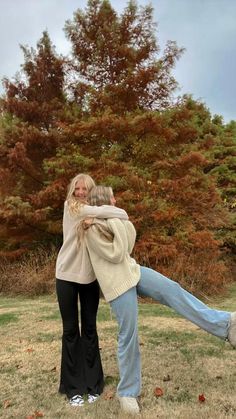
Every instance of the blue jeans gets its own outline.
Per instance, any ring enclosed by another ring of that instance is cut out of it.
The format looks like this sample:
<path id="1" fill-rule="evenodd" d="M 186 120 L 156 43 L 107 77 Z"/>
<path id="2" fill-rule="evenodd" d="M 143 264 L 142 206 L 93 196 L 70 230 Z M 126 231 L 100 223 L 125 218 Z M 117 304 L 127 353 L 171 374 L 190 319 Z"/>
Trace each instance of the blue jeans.
<path id="1" fill-rule="evenodd" d="M 118 360 L 120 376 L 120 380 L 117 389 L 119 396 L 136 397 L 140 394 L 141 388 L 141 365 L 138 341 L 138 312 L 137 295 L 142 296 L 150 297 L 159 302 L 174 309 L 178 313 L 201 328 L 214 335 L 222 339 L 226 339 L 228 335 L 228 331 L 230 316 L 231 313 L 210 308 L 184 289 L 177 283 L 171 280 L 157 272 L 147 267 L 141 267 L 141 277 L 137 286 L 132 288 L 117 298 L 110 302 L 111 307 L 117 319 L 119 327 L 118 344 Z"/>

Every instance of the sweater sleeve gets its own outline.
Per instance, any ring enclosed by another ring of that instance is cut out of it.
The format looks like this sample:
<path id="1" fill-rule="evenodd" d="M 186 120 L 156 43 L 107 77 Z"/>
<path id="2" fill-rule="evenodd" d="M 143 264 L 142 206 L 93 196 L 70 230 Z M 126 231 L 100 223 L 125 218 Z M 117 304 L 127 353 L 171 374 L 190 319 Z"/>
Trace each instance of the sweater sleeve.
<path id="1" fill-rule="evenodd" d="M 135 244 L 136 236 L 136 231 L 134 226 L 131 222 L 127 220 L 128 221 L 124 221 L 124 225 L 126 229 L 127 234 L 128 246 L 128 253 L 131 254 L 133 250 Z"/>
<path id="2" fill-rule="evenodd" d="M 101 237 L 96 228 L 96 226 L 91 226 L 86 232 L 86 237 L 87 245 L 88 249 L 93 251 L 100 257 L 112 263 L 118 264 L 123 261 L 128 251 L 128 242 L 125 228 L 122 222 L 118 219 L 111 219 L 107 221 L 107 225 L 109 229 L 114 235 L 113 241 L 111 242 Z"/>
<path id="3" fill-rule="evenodd" d="M 115 206 L 110 205 L 94 206 L 85 205 L 81 207 L 81 210 L 79 215 L 84 218 L 89 217 L 93 217 L 106 219 L 111 218 L 117 218 L 127 220 L 129 218 L 125 210 L 122 209 Z"/>

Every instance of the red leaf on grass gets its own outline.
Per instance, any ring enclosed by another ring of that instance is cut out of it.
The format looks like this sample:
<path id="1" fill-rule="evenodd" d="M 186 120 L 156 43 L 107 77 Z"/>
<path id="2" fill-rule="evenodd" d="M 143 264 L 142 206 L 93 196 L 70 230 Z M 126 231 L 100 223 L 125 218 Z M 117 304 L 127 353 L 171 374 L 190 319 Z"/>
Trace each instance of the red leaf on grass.
<path id="1" fill-rule="evenodd" d="M 202 394 L 198 396 L 199 403 L 200 402 L 202 403 L 205 402 L 205 398 L 204 394 Z"/>
<path id="2" fill-rule="evenodd" d="M 154 394 L 156 397 L 160 397 L 164 395 L 164 393 L 162 389 L 160 387 L 156 387 L 154 390 Z"/>
<path id="3" fill-rule="evenodd" d="M 34 419 L 38 417 L 42 417 L 45 415 L 41 412 L 36 410 L 33 415 L 29 415 L 25 417 L 27 418 L 24 419 Z"/>
<path id="4" fill-rule="evenodd" d="M 42 417 L 45 415 L 43 413 L 39 411 L 35 411 L 34 413 L 35 417 Z"/>
<path id="5" fill-rule="evenodd" d="M 109 390 L 104 393 L 103 394 L 103 399 L 108 400 L 110 400 L 114 398 L 114 391 L 110 390 Z"/>

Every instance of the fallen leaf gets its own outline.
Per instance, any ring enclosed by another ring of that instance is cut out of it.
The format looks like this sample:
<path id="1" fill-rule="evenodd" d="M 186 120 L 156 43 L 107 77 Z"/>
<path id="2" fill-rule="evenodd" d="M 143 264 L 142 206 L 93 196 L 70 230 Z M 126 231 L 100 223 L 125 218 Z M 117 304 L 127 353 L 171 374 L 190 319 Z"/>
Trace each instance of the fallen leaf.
<path id="1" fill-rule="evenodd" d="M 110 400 L 114 398 L 114 391 L 110 390 L 104 393 L 103 394 L 103 399 L 108 400 Z"/>
<path id="2" fill-rule="evenodd" d="M 26 352 L 30 353 L 34 351 L 35 350 L 31 348 L 27 348 L 26 351 Z"/>
<path id="3" fill-rule="evenodd" d="M 10 400 L 4 400 L 3 403 L 3 407 L 4 409 L 8 408 L 11 404 Z"/>
<path id="4" fill-rule="evenodd" d="M 199 402 L 203 403 L 204 401 L 205 403 L 205 398 L 204 394 L 201 394 L 201 396 L 200 394 L 198 398 Z"/>
<path id="5" fill-rule="evenodd" d="M 35 411 L 34 413 L 35 417 L 42 417 L 45 415 L 43 413 L 39 411 Z"/>
<path id="6" fill-rule="evenodd" d="M 154 394 L 156 397 L 160 397 L 164 395 L 164 393 L 162 389 L 160 387 L 156 387 L 154 390 Z"/>

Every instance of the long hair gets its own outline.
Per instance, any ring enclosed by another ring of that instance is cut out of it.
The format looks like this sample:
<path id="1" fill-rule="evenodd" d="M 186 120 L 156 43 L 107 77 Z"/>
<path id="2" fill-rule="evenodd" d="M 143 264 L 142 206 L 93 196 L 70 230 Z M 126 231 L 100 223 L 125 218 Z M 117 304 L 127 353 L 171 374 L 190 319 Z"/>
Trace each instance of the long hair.
<path id="1" fill-rule="evenodd" d="M 77 181 L 83 181 L 87 189 L 88 193 L 89 193 L 92 188 L 95 187 L 95 183 L 91 176 L 87 174 L 81 173 L 77 175 L 71 180 L 71 181 L 68 187 L 68 190 L 66 200 L 67 200 L 69 209 L 72 214 L 78 212 L 80 209 L 81 205 L 85 204 L 86 202 L 87 201 L 82 201 L 75 197 L 74 193 Z"/>
<path id="2" fill-rule="evenodd" d="M 113 196 L 113 191 L 111 187 L 101 186 L 94 186 L 90 191 L 87 198 L 89 205 L 101 206 L 102 205 L 111 205 L 111 199 Z M 94 222 L 93 223 L 93 219 L 88 225 L 85 221 L 80 222 L 77 228 L 78 238 L 78 245 L 84 238 L 85 231 L 93 226 L 95 227 L 98 233 L 102 237 L 107 241 L 112 242 L 114 236 L 109 230 L 98 221 Z"/>
<path id="3" fill-rule="evenodd" d="M 113 191 L 111 187 L 108 187 L 100 185 L 101 186 L 94 186 L 89 192 L 87 199 L 89 204 L 92 205 L 100 206 L 103 205 L 110 205 L 111 203 L 111 199 L 113 196 Z"/>

